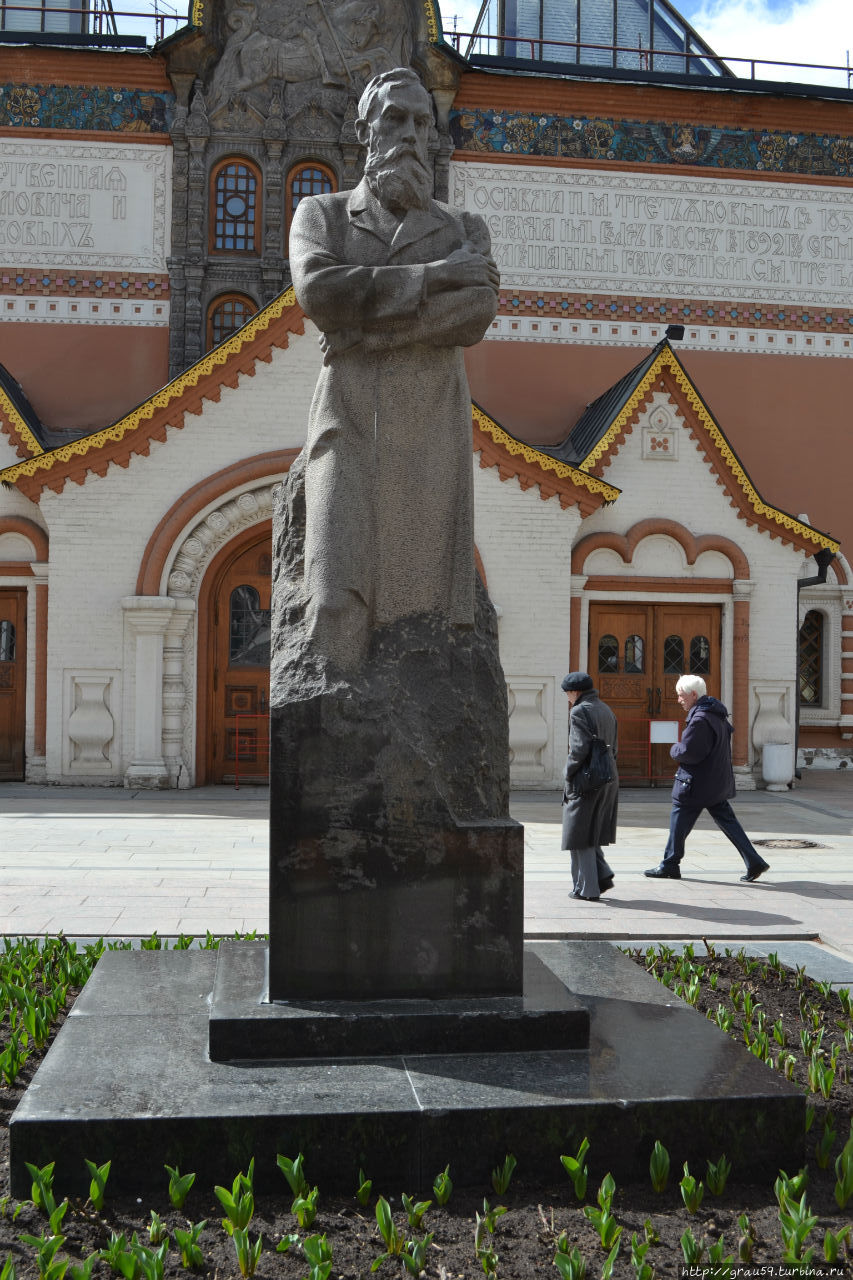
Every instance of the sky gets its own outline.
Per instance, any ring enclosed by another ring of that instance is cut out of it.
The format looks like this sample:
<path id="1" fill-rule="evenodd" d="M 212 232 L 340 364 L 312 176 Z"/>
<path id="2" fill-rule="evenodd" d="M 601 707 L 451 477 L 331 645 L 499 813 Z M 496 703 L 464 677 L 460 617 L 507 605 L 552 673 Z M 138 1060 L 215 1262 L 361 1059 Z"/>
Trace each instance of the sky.
<path id="1" fill-rule="evenodd" d="M 713 50 L 725 58 L 756 58 L 846 66 L 848 51 L 853 64 L 853 0 L 679 0 L 670 0 Z M 452 14 L 458 14 L 457 29 L 469 32 L 479 7 L 475 0 L 439 0 L 446 31 L 453 31 Z M 846 73 L 810 72 L 776 66 L 765 68 L 763 79 L 792 79 L 847 86 Z M 749 76 L 750 68 L 742 63 L 730 62 L 735 74 Z M 755 76 L 763 78 L 760 66 Z"/>

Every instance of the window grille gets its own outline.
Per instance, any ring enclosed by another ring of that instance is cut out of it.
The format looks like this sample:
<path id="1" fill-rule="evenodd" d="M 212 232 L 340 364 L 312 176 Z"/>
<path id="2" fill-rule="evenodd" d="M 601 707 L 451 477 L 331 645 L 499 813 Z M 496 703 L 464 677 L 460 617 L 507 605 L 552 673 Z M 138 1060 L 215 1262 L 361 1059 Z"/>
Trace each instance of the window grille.
<path id="1" fill-rule="evenodd" d="M 824 616 L 819 610 L 808 610 L 799 632 L 798 676 L 799 682 L 799 697 L 801 706 L 818 707 L 822 706 L 822 679 Z"/>
<path id="2" fill-rule="evenodd" d="M 598 649 L 598 672 L 603 673 L 614 673 L 619 671 L 619 644 L 617 638 L 611 634 L 600 637 Z"/>
<path id="3" fill-rule="evenodd" d="M 212 247 L 219 251 L 242 253 L 254 253 L 257 248 L 257 219 L 259 188 L 258 175 L 248 165 L 239 161 L 228 161 L 215 171 L 213 181 L 214 198 Z"/>
<path id="4" fill-rule="evenodd" d="M 270 661 L 270 610 L 261 608 L 258 590 L 247 583 L 234 587 L 230 597 L 229 644 L 229 666 L 268 666 Z"/>
<path id="5" fill-rule="evenodd" d="M 208 349 L 217 346 L 240 328 L 257 312 L 257 307 L 253 300 L 242 295 L 229 295 L 216 299 L 211 305 L 208 315 Z"/>
<path id="6" fill-rule="evenodd" d="M 689 668 L 690 674 L 699 675 L 705 675 L 710 674 L 710 644 L 708 638 L 701 635 L 693 636 L 690 642 L 689 659 Z"/>
<path id="7" fill-rule="evenodd" d="M 663 659 L 663 668 L 664 674 L 673 674 L 680 675 L 684 673 L 684 643 L 682 637 L 678 635 L 670 635 L 664 640 Z"/>
<path id="8" fill-rule="evenodd" d="M 638 635 L 631 635 L 626 638 L 624 650 L 624 672 L 629 673 L 642 673 L 644 669 L 644 642 L 642 637 Z"/>

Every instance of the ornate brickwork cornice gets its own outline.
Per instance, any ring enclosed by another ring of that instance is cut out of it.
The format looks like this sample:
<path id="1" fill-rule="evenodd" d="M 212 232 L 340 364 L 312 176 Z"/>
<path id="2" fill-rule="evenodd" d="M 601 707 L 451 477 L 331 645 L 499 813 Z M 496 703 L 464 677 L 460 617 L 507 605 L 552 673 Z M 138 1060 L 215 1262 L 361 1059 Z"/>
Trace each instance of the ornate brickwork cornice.
<path id="1" fill-rule="evenodd" d="M 304 316 L 291 287 L 258 313 L 243 329 L 209 353 L 127 415 L 108 427 L 49 451 L 41 450 L 22 462 L 0 471 L 0 482 L 13 483 L 35 501 L 45 486 L 60 492 L 68 478 L 82 484 L 89 472 L 105 475 L 110 462 L 126 466 L 132 454 L 148 454 L 151 439 L 165 440 L 167 428 L 182 428 L 185 412 L 200 413 L 203 399 L 218 400 L 223 385 L 236 386 L 239 374 L 254 375 L 256 359 L 270 361 L 272 347 L 286 347 L 290 333 L 303 333 Z M 0 410 L 6 408 L 0 399 Z"/>
<path id="2" fill-rule="evenodd" d="M 474 435 L 474 449 L 481 454 L 480 467 L 497 467 L 503 481 L 515 477 L 524 490 L 537 484 L 543 501 L 558 495 L 562 508 L 577 505 L 584 515 L 617 498 L 621 490 L 601 479 L 549 456 L 511 436 L 478 406 L 472 403 L 472 420 Z"/>
<path id="3" fill-rule="evenodd" d="M 839 545 L 837 541 L 765 502 L 757 492 L 745 470 L 672 349 L 666 343 L 607 430 L 579 465 L 582 470 L 596 473 L 614 456 L 626 436 L 638 422 L 640 412 L 655 390 L 664 389 L 670 392 L 715 472 L 721 479 L 735 506 L 748 522 L 757 525 L 812 554 L 817 547 L 838 552 Z"/>

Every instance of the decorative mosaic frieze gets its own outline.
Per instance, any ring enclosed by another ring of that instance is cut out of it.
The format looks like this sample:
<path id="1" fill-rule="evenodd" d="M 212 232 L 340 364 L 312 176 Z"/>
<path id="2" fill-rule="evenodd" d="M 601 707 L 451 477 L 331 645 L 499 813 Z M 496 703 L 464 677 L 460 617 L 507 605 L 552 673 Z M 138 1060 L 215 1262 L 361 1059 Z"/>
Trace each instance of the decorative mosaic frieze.
<path id="1" fill-rule="evenodd" d="M 172 120 L 175 99 L 172 93 L 123 88 L 70 85 L 26 85 L 6 83 L 0 85 L 0 127 L 27 128 L 148 134 L 167 134 Z"/>
<path id="2" fill-rule="evenodd" d="M 675 123 L 636 121 L 476 109 L 452 110 L 449 127 L 456 148 L 467 152 L 537 156 L 588 161 L 608 160 L 634 164 L 687 165 L 729 170 L 845 177 L 853 174 L 853 139 L 838 136 Z"/>

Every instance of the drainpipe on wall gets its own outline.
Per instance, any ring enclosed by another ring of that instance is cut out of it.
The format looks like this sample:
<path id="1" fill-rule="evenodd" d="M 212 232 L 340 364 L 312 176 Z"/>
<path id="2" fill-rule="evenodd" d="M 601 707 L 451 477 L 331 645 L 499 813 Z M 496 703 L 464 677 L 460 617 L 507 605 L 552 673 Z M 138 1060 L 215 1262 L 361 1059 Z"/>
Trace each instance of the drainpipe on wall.
<path id="1" fill-rule="evenodd" d="M 799 781 L 803 773 L 796 766 L 799 748 L 800 714 L 799 675 L 799 593 L 804 588 L 824 584 L 827 580 L 828 569 L 835 556 L 835 552 L 825 548 L 815 553 L 814 558 L 818 567 L 817 575 L 804 579 L 798 580 L 797 585 L 796 653 L 795 672 L 795 725 L 794 754 L 795 764 L 794 777 Z"/>

